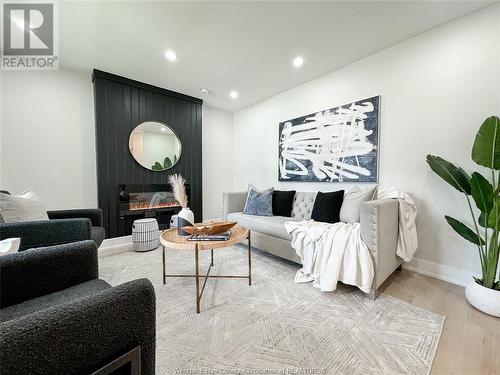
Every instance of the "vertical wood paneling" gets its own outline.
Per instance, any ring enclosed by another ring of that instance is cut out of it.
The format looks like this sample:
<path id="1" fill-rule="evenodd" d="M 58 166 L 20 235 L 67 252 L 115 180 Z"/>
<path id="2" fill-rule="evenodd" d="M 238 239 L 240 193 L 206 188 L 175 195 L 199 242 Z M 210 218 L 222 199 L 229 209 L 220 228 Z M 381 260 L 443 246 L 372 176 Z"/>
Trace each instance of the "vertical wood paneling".
<path id="1" fill-rule="evenodd" d="M 196 221 L 200 221 L 202 216 L 202 151 L 201 122 L 202 100 L 100 71 L 95 70 L 93 75 L 95 106 L 98 197 L 99 207 L 104 210 L 104 224 L 108 237 L 113 237 L 130 234 L 130 230 L 123 225 L 119 218 L 118 193 L 118 184 L 166 184 L 168 175 L 180 172 L 191 186 L 191 208 L 195 215 Z M 128 148 L 129 135 L 134 128 L 144 121 L 157 121 L 168 124 L 177 132 L 182 144 L 182 153 L 178 163 L 168 171 L 154 172 L 141 167 L 131 155 Z"/>

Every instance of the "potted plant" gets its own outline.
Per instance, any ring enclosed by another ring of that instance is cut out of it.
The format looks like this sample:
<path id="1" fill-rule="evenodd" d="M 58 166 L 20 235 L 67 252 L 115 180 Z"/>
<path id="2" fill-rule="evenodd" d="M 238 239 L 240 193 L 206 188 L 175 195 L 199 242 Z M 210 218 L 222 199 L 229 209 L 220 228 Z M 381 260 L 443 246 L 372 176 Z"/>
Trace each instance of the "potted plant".
<path id="1" fill-rule="evenodd" d="M 479 255 L 482 273 L 482 278 L 473 278 L 466 288 L 466 297 L 471 304 L 483 312 L 500 317 L 500 281 L 497 273 L 499 266 L 500 190 L 500 121 L 498 116 L 491 116 L 484 121 L 476 135 L 472 149 L 471 158 L 476 164 L 488 168 L 490 173 L 489 179 L 478 172 L 473 172 L 470 176 L 461 168 L 454 165 L 438 156 L 428 155 L 427 162 L 433 171 L 465 196 L 470 212 L 473 224 L 472 228 L 460 221 L 450 216 L 445 216 L 446 220 L 450 225 L 460 236 L 476 245 Z M 471 204 L 471 197 L 479 211 L 479 216 Z"/>

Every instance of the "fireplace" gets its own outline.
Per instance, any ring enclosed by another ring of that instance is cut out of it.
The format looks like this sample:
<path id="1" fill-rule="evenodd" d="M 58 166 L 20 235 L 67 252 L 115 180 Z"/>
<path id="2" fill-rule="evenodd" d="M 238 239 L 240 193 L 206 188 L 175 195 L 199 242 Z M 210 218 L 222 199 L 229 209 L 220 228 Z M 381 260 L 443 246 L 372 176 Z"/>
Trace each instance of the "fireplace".
<path id="1" fill-rule="evenodd" d="M 172 192 L 162 191 L 156 192 L 129 193 L 129 211 L 146 210 L 179 207 L 179 203 L 175 200 Z"/>
<path id="2" fill-rule="evenodd" d="M 118 186 L 119 214 L 119 222 L 120 232 L 127 234 L 131 234 L 133 221 L 142 218 L 156 218 L 161 230 L 169 228 L 171 216 L 178 213 L 181 208 L 179 204 L 174 198 L 170 184 L 146 184 L 142 185 L 136 184 L 123 184 Z M 190 199 L 190 187 L 187 183 L 186 190 L 189 201 Z"/>

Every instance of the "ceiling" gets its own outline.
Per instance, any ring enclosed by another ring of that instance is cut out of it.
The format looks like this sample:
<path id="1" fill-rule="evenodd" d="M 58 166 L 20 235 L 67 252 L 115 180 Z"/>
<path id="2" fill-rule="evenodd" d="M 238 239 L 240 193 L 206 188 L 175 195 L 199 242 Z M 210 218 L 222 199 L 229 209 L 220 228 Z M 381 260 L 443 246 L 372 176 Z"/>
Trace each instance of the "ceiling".
<path id="1" fill-rule="evenodd" d="M 96 68 L 200 98 L 210 106 L 230 111 L 238 110 L 285 90 L 346 65 L 432 28 L 490 4 L 485 1 L 418 1 L 272 2 L 222 2 L 104 1 L 100 2 L 73 1 L 60 3 L 60 66 L 89 73 Z M 168 49 L 174 50 L 179 58 L 176 62 L 169 62 L 163 54 Z M 292 60 L 297 54 L 304 57 L 304 65 L 298 69 L 292 65 Z M 228 94 L 232 89 L 239 92 L 238 99 L 231 99 Z M 200 94 L 200 88 L 209 88 L 210 94 Z"/>

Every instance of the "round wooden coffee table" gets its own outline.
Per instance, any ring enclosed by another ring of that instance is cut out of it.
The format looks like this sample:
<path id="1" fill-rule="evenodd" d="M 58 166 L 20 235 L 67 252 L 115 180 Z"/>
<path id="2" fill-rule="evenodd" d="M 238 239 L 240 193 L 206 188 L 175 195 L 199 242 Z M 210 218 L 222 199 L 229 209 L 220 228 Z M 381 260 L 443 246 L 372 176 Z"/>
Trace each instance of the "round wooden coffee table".
<path id="1" fill-rule="evenodd" d="M 237 224 L 231 230 L 231 235 L 229 239 L 225 241 L 187 241 L 188 236 L 184 237 L 177 234 L 177 228 L 173 228 L 163 231 L 160 236 L 160 241 L 163 248 L 163 284 L 166 284 L 166 278 L 171 277 L 191 277 L 195 278 L 196 296 L 196 307 L 197 313 L 200 313 L 200 302 L 208 278 L 239 278 L 248 279 L 249 286 L 251 283 L 251 248 L 250 231 Z M 248 239 L 248 275 L 209 275 L 211 269 L 214 264 L 214 249 L 227 248 L 244 241 Z M 181 274 L 166 274 L 166 248 L 181 250 L 194 251 L 195 259 L 195 275 Z M 205 276 L 200 276 L 199 269 L 199 251 L 210 250 L 211 254 L 211 262 Z M 200 278 L 204 278 L 204 281 L 200 291 Z"/>

